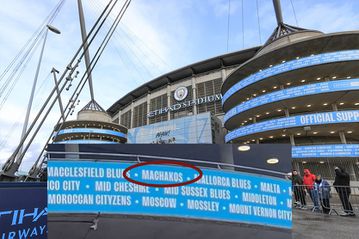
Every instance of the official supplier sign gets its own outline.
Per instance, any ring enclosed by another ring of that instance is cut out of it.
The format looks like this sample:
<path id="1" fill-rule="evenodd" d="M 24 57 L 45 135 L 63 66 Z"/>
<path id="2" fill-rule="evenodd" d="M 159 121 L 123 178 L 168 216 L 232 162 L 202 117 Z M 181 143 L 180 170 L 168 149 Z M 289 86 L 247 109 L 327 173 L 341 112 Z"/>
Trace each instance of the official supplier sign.
<path id="1" fill-rule="evenodd" d="M 297 127 L 301 127 L 309 125 L 320 125 L 329 124 L 346 123 L 350 123 L 359 122 L 359 110 L 353 110 L 349 111 L 345 111 L 325 112 L 312 114 L 308 114 L 288 117 L 270 120 L 265 121 L 253 124 L 236 129 L 232 131 L 225 136 L 225 141 L 228 142 L 236 138 L 244 136 L 267 131 Z"/>
<path id="2" fill-rule="evenodd" d="M 47 238 L 47 211 L 46 198 L 47 200 L 46 184 L 42 183 L 0 183 L 0 239 L 30 239 L 34 238 L 38 239 Z"/>
<path id="3" fill-rule="evenodd" d="M 185 186 L 173 187 L 153 187 L 143 186 L 131 183 L 123 177 L 124 170 L 134 164 L 122 162 L 67 161 L 50 161 L 48 167 L 48 205 L 50 213 L 99 213 L 149 215 L 158 216 L 205 219 L 209 220 L 237 222 L 270 226 L 290 229 L 292 225 L 291 194 L 291 184 L 288 180 L 252 174 L 231 171 L 211 169 L 202 169 L 203 176 L 199 181 Z M 190 168 L 165 165 L 148 165 L 131 169 L 127 175 L 134 180 L 148 183 L 163 184 L 175 184 L 192 180 L 198 176 L 198 172 Z"/>

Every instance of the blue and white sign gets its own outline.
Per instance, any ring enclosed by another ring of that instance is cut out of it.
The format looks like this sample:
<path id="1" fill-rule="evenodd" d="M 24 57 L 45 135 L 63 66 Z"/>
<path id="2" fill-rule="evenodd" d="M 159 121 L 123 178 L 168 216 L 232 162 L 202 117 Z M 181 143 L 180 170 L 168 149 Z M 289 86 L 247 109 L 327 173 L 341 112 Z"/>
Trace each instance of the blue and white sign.
<path id="1" fill-rule="evenodd" d="M 359 90 L 359 79 L 353 79 L 349 80 L 342 80 L 327 82 L 311 84 L 282 90 L 260 96 L 250 100 L 238 105 L 227 112 L 224 117 L 225 122 L 232 117 L 245 111 L 265 104 L 276 102 L 283 100 L 311 95 L 326 93 L 342 91 L 353 90 Z"/>
<path id="2" fill-rule="evenodd" d="M 88 128 L 73 128 L 69 129 L 63 129 L 58 132 L 58 135 L 74 133 L 95 134 L 105 134 L 112 135 L 124 138 L 126 138 L 126 134 L 113 130 L 106 129 Z"/>
<path id="3" fill-rule="evenodd" d="M 46 239 L 48 234 L 47 221 L 47 216 L 48 212 L 46 203 L 47 199 L 46 183 L 23 183 L 25 182 L 17 183 L 16 182 L 6 183 L 0 182 L 0 239 Z"/>
<path id="4" fill-rule="evenodd" d="M 142 143 L 149 144 L 185 144 L 190 143 L 203 144 L 207 144 L 212 143 L 211 116 L 209 111 L 205 113 L 180 118 L 169 121 L 165 121 L 148 125 L 142 126 L 137 128 L 129 129 L 127 142 L 133 144 L 138 144 Z"/>
<path id="5" fill-rule="evenodd" d="M 253 74 L 241 80 L 229 89 L 223 96 L 222 100 L 222 104 L 231 96 L 238 91 L 249 85 L 272 76 L 280 74 L 294 70 L 311 66 L 337 62 L 359 60 L 359 50 L 348 50 L 344 51 L 341 51 L 309 56 L 303 58 L 290 61 L 271 67 Z"/>
<path id="6" fill-rule="evenodd" d="M 130 214 L 202 219 L 210 220 L 238 222 L 291 229 L 292 223 L 292 215 L 291 182 L 288 180 L 259 175 L 214 169 L 202 169 L 203 177 L 198 181 L 187 186 L 159 188 L 142 186 L 128 182 L 123 176 L 123 170 L 133 164 L 122 162 L 64 161 L 48 161 L 48 207 L 50 213 L 95 213 Z M 147 165 L 130 170 L 129 175 L 132 179 L 149 183 L 161 183 L 165 184 L 180 183 L 197 177 L 197 172 L 193 169 L 175 166 Z"/>
<path id="7" fill-rule="evenodd" d="M 334 157 L 359 157 L 359 144 L 336 144 L 332 145 L 320 145 L 298 146 L 293 146 L 292 149 L 292 158 L 311 158 Z"/>
<path id="8" fill-rule="evenodd" d="M 267 131 L 297 127 L 301 127 L 309 125 L 335 124 L 338 123 L 348 123 L 359 122 L 359 110 L 354 110 L 350 111 L 343 111 L 327 112 L 301 115 L 270 120 L 252 124 L 247 126 L 241 127 L 232 131 L 225 136 L 225 141 L 228 142 L 239 137 Z"/>
<path id="9" fill-rule="evenodd" d="M 118 144 L 118 142 L 109 141 L 99 140 L 84 140 L 78 139 L 76 140 L 66 140 L 53 142 L 53 144 Z"/>

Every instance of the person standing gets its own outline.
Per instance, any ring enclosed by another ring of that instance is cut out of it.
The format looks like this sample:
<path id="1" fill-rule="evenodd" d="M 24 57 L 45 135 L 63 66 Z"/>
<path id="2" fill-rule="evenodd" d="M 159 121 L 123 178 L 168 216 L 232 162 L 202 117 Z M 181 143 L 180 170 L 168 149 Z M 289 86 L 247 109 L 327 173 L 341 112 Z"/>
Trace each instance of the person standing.
<path id="1" fill-rule="evenodd" d="M 317 175 L 316 178 L 314 186 L 314 189 L 318 195 L 319 200 L 322 207 L 323 213 L 328 214 L 330 213 L 330 193 L 331 189 L 329 184 L 326 180 L 322 179 L 321 175 Z"/>
<path id="2" fill-rule="evenodd" d="M 302 177 L 298 174 L 297 170 L 293 170 L 292 173 L 292 185 L 296 202 L 299 202 L 299 205 L 297 207 L 301 209 L 306 209 L 306 204 L 305 193 L 303 185 L 303 181 Z"/>
<path id="3" fill-rule="evenodd" d="M 350 183 L 350 177 L 348 173 L 342 168 L 337 166 L 336 168 L 335 166 L 335 180 L 333 184 L 338 194 L 344 209 L 344 214 L 341 214 L 341 216 L 355 216 L 352 206 L 349 200 L 350 194 L 351 194 Z"/>
<path id="4" fill-rule="evenodd" d="M 306 189 L 314 205 L 313 209 L 312 210 L 314 211 L 319 209 L 319 201 L 317 195 L 314 190 L 314 185 L 316 177 L 315 175 L 311 173 L 309 169 L 304 169 L 304 174 L 303 181 Z"/>

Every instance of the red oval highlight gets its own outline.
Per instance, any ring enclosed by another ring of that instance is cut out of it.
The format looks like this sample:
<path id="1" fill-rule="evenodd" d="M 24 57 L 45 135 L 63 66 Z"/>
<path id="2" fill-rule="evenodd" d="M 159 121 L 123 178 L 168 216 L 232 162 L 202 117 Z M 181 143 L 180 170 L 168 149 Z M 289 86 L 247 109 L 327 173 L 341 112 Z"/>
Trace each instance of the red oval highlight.
<path id="1" fill-rule="evenodd" d="M 162 187 L 160 188 L 167 187 L 177 187 L 187 185 L 195 182 L 201 179 L 203 175 L 203 173 L 200 168 L 197 167 L 191 164 L 186 163 L 177 161 L 163 160 L 154 160 L 156 161 L 143 162 L 132 165 L 126 168 L 123 172 L 123 177 L 129 182 L 143 186 L 154 187 Z M 172 165 L 185 167 L 190 168 L 198 172 L 199 174 L 197 177 L 189 181 L 181 182 L 183 183 L 163 184 L 159 184 L 147 183 L 139 181 L 132 179 L 126 175 L 131 169 L 137 168 L 146 165 Z"/>

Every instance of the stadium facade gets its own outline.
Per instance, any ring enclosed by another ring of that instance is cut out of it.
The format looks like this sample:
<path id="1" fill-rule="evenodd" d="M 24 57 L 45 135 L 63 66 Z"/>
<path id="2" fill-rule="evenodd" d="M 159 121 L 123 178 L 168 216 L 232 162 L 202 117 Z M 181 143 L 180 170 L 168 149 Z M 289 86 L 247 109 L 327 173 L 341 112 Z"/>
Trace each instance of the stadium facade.
<path id="1" fill-rule="evenodd" d="M 225 137 L 225 143 L 288 143 L 293 146 L 292 155 L 296 169 L 310 168 L 328 178 L 334 178 L 334 166 L 338 165 L 346 168 L 354 180 L 358 180 L 359 172 L 358 164 L 359 148 L 359 96 L 359 70 L 357 66 L 359 62 L 359 51 L 358 46 L 359 32 L 355 31 L 326 34 L 320 32 L 292 27 L 285 24 L 281 24 L 262 48 L 257 52 L 255 56 L 240 66 L 228 76 L 222 87 L 222 101 L 224 114 L 224 125 L 228 132 Z"/>
<path id="2" fill-rule="evenodd" d="M 221 143 L 217 136 L 226 134 L 222 142 L 229 143 L 255 144 L 264 143 L 290 143 L 293 147 L 292 155 L 295 169 L 315 168 L 317 172 L 328 178 L 333 178 L 332 168 L 336 165 L 346 167 L 354 180 L 359 180 L 359 153 L 359 67 L 358 69 L 359 53 L 358 45 L 359 31 L 354 31 L 325 34 L 321 32 L 294 27 L 281 22 L 264 45 L 216 57 L 187 66 L 159 77 L 139 87 L 120 99 L 108 109 L 114 123 L 121 124 L 129 128 L 128 135 L 132 143 L 172 143 L 173 135 L 156 141 L 156 135 L 168 134 L 174 124 L 182 136 L 185 130 L 197 129 L 195 125 L 190 127 L 183 121 L 197 121 L 195 116 L 208 111 L 224 126 L 216 133 L 217 139 L 210 142 L 197 140 L 180 141 L 180 143 Z M 180 123 L 168 123 L 183 117 Z M 215 124 L 211 125 L 214 132 Z"/>
<path id="3" fill-rule="evenodd" d="M 192 64 L 166 74 L 146 83 L 127 94 L 112 105 L 107 111 L 111 115 L 113 123 L 120 124 L 128 128 L 128 136 L 132 142 L 153 143 L 173 142 L 173 138 L 183 138 L 185 134 L 189 141 L 177 140 L 177 143 L 224 143 L 223 112 L 221 102 L 221 87 L 226 77 L 237 67 L 255 55 L 259 48 L 257 47 L 241 51 L 219 56 L 200 62 Z M 205 117 L 207 117 L 207 122 L 211 121 L 211 127 L 207 129 L 201 121 Z M 198 135 L 202 133 L 204 135 L 211 135 L 210 138 L 190 137 L 190 135 Z M 198 125 L 191 124 L 191 122 L 198 122 Z M 208 112 L 210 116 L 202 116 Z M 174 120 L 178 123 L 168 123 Z M 149 132 L 154 137 L 148 137 Z M 161 135 L 160 139 L 155 135 Z M 142 136 L 147 134 L 147 138 Z M 139 133 L 141 130 L 146 132 Z"/>

